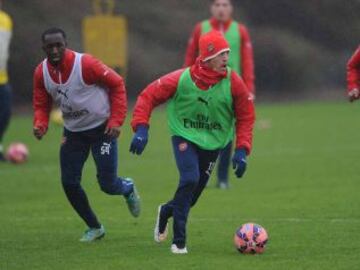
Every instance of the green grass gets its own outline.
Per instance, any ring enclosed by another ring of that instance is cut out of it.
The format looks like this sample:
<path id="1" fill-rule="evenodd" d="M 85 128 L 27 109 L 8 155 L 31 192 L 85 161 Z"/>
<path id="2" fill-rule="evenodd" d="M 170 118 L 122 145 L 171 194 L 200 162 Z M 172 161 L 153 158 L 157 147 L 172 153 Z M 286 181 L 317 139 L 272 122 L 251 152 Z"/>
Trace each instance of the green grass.
<path id="1" fill-rule="evenodd" d="M 108 232 L 104 240 L 89 245 L 77 242 L 85 227 L 65 199 L 59 180 L 58 150 L 61 139 L 61 128 L 52 126 L 46 138 L 41 143 L 31 137 L 31 119 L 27 117 L 14 117 L 6 141 L 23 141 L 29 146 L 31 154 L 28 163 L 22 165 L 0 164 L 0 269 L 45 269 L 240 269 L 358 269 L 360 264 L 360 183 L 359 178 L 360 158 L 360 112 L 358 104 L 333 104 L 308 103 L 291 105 L 259 105 L 257 109 L 258 123 L 264 120 L 270 121 L 272 127 L 262 130 L 258 124 L 255 130 L 254 147 L 245 179 L 239 181 L 232 177 L 230 190 L 222 191 L 214 189 L 214 178 L 191 213 L 188 228 L 188 248 L 190 253 L 186 256 L 174 256 L 169 251 L 170 241 L 161 245 L 153 243 L 152 236 L 157 204 L 167 201 L 173 195 L 178 179 L 163 111 L 159 110 L 153 115 L 150 142 L 142 157 L 129 155 L 128 150 L 131 133 L 128 124 L 124 128 L 120 141 L 119 174 L 133 177 L 136 181 L 143 200 L 143 212 L 139 220 L 131 217 L 122 198 L 105 195 L 100 190 L 96 181 L 93 160 L 89 159 L 84 169 L 83 184 L 88 193 L 92 205 Z M 239 225 L 246 222 L 257 222 L 266 228 L 270 237 L 267 251 L 261 256 L 247 256 L 236 253 L 232 241 L 233 233 Z"/>

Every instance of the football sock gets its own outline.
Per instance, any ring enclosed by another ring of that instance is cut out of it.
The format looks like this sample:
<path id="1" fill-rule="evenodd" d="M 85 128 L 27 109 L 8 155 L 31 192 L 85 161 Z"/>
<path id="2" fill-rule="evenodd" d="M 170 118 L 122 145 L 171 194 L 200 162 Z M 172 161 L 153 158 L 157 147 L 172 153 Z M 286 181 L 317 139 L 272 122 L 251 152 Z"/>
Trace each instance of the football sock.
<path id="1" fill-rule="evenodd" d="M 129 180 L 125 180 L 124 178 L 119 177 L 118 179 L 122 181 L 122 194 L 126 197 L 132 192 L 134 187 L 134 183 L 133 182 Z"/>
<path id="2" fill-rule="evenodd" d="M 160 211 L 159 228 L 159 232 L 160 234 L 164 233 L 168 220 L 168 216 L 170 216 L 165 214 L 167 213 L 164 213 L 163 209 L 165 208 L 162 206 Z"/>

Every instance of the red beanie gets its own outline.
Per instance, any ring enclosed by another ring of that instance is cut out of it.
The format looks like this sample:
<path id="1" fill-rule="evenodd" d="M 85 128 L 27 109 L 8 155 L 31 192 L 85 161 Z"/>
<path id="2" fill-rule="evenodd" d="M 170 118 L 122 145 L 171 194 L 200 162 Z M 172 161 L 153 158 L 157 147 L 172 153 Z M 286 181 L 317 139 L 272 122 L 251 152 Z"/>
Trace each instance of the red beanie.
<path id="1" fill-rule="evenodd" d="M 209 32 L 205 34 L 200 37 L 199 42 L 200 59 L 203 61 L 207 61 L 213 58 L 226 51 L 230 51 L 229 45 L 228 43 L 221 32 L 213 30 L 214 31 Z"/>

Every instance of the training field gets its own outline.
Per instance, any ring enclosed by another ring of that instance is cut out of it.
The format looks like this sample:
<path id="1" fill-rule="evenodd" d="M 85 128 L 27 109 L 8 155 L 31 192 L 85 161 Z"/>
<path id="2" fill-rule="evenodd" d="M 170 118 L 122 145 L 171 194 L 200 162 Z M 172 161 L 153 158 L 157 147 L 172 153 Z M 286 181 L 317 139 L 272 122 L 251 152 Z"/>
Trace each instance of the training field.
<path id="1" fill-rule="evenodd" d="M 59 179 L 58 152 L 61 136 L 61 127 L 52 126 L 46 138 L 40 142 L 34 140 L 31 134 L 31 117 L 14 117 L 5 143 L 16 140 L 25 142 L 29 146 L 31 155 L 28 163 L 18 166 L 0 163 L 0 269 L 42 270 L 57 269 L 130 269 L 262 269 L 266 270 L 321 269 L 360 269 L 360 105 L 344 103 L 317 103 L 286 105 L 259 105 L 257 109 L 258 122 L 255 131 L 253 154 L 249 160 L 249 166 L 245 179 L 238 181 L 232 175 L 230 191 L 216 190 L 214 178 L 191 213 L 188 228 L 188 244 L 189 254 L 185 256 L 172 255 L 169 250 L 170 241 L 160 245 L 153 242 L 153 227 L 158 204 L 170 199 L 175 189 L 178 177 L 173 158 L 164 112 L 160 109 L 153 116 L 148 147 L 141 157 L 129 155 L 128 150 L 131 133 L 128 124 L 124 127 L 120 141 L 119 174 L 133 177 L 137 183 L 143 203 L 142 216 L 137 219 L 130 217 L 123 198 L 109 196 L 102 193 L 97 185 L 92 157 L 88 160 L 83 175 L 83 183 L 93 207 L 106 229 L 107 234 L 104 239 L 95 243 L 85 244 L 77 242 L 86 227 L 66 201 Z M 234 249 L 232 240 L 234 232 L 239 225 L 246 222 L 255 222 L 265 226 L 270 236 L 267 251 L 261 256 L 241 255 Z"/>

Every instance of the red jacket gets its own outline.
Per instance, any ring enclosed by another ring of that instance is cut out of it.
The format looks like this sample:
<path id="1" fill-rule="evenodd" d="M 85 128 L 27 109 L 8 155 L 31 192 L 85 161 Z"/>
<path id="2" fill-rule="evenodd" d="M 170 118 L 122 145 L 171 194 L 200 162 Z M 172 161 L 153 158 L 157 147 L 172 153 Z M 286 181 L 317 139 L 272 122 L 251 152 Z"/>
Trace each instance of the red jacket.
<path id="1" fill-rule="evenodd" d="M 114 127 L 121 126 L 125 120 L 127 109 L 127 102 L 125 86 L 122 78 L 116 73 L 91 55 L 84 54 L 82 58 L 82 73 L 83 79 L 86 84 L 97 84 L 109 89 L 110 111 L 110 116 L 108 122 L 107 127 Z M 46 130 L 48 128 L 49 116 L 52 105 L 52 99 L 46 90 L 44 85 L 43 70 L 42 71 L 43 62 L 36 67 L 34 74 L 33 91 L 34 127 L 42 128 Z M 54 67 L 47 61 L 47 65 L 50 75 L 54 82 L 59 83 L 59 76 L 61 76 L 61 81 L 66 82 L 70 75 L 75 59 L 75 52 L 68 49 L 65 52 L 64 58 L 59 67 Z"/>
<path id="2" fill-rule="evenodd" d="M 254 65 L 252 44 L 250 38 L 247 28 L 243 25 L 239 23 L 239 30 L 241 37 L 241 49 L 240 49 L 242 73 L 242 77 L 249 90 L 253 93 L 255 92 L 255 87 L 254 82 L 255 78 L 254 71 Z M 199 41 L 201 34 L 201 22 L 196 25 L 190 38 L 188 42 L 188 46 L 186 51 L 185 60 L 184 66 L 187 67 L 193 65 L 199 53 Z M 214 29 L 224 32 L 226 32 L 232 21 L 231 20 L 224 24 L 218 22 L 215 18 L 211 18 L 210 23 Z"/>
<path id="3" fill-rule="evenodd" d="M 148 85 L 141 93 L 138 98 L 133 112 L 133 116 L 131 124 L 134 131 L 136 131 L 137 126 L 141 124 L 149 126 L 149 120 L 153 109 L 157 106 L 167 101 L 175 94 L 181 74 L 183 73 L 184 69 L 180 69 L 164 76 Z M 236 121 L 236 148 L 245 148 L 248 154 L 250 154 L 252 145 L 252 132 L 255 119 L 255 112 L 252 94 L 248 91 L 246 86 L 240 76 L 233 71 L 231 74 L 231 90 Z M 190 72 L 193 80 L 199 88 L 205 91 L 224 77 L 219 76 L 215 79 L 211 80 L 200 73 L 195 64 L 191 68 Z"/>
<path id="4" fill-rule="evenodd" d="M 354 54 L 349 61 L 347 65 L 347 77 L 348 87 L 348 91 L 350 91 L 356 88 L 360 90 L 360 47 L 358 47 L 358 48 Z"/>

